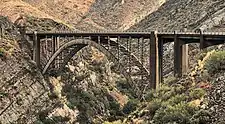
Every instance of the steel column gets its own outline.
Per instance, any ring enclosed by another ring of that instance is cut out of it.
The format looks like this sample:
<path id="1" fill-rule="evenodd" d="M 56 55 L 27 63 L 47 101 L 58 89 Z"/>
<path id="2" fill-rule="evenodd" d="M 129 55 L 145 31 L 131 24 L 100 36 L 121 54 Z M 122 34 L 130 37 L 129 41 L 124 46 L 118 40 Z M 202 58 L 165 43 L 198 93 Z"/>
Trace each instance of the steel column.
<path id="1" fill-rule="evenodd" d="M 33 31 L 33 59 L 36 63 L 37 67 L 40 68 L 40 38 L 38 38 L 36 30 L 34 33 Z"/>
<path id="2" fill-rule="evenodd" d="M 53 39 L 53 55 L 59 47 L 59 38 L 56 36 L 54 36 Z M 58 61 L 59 57 L 57 57 L 53 66 L 53 68 L 57 68 L 58 66 Z"/>
<path id="3" fill-rule="evenodd" d="M 202 29 L 201 31 L 200 29 L 200 48 L 201 50 L 205 48 L 204 38 L 203 33 Z"/>
<path id="4" fill-rule="evenodd" d="M 158 42 L 159 52 L 159 83 L 162 83 L 163 81 L 163 39 L 162 38 L 158 38 Z"/>
<path id="5" fill-rule="evenodd" d="M 157 33 L 155 32 L 151 32 L 150 39 L 150 87 L 153 89 L 157 89 L 159 87 L 160 79 L 161 79 L 160 74 L 161 76 L 159 66 L 160 66 L 159 61 L 163 59 L 160 59 L 159 50 L 160 52 L 161 47 L 158 46 L 160 45 L 158 40 Z"/>
<path id="6" fill-rule="evenodd" d="M 181 77 L 182 75 L 182 46 L 181 41 L 180 41 L 176 32 L 174 32 L 174 76 L 177 77 Z"/>
<path id="7" fill-rule="evenodd" d="M 183 74 L 187 73 L 189 66 L 189 57 L 188 50 L 189 52 L 188 48 L 189 50 L 189 45 L 187 44 L 185 44 L 181 46 L 182 48 L 182 63 L 181 61 L 182 65 L 182 74 Z"/>

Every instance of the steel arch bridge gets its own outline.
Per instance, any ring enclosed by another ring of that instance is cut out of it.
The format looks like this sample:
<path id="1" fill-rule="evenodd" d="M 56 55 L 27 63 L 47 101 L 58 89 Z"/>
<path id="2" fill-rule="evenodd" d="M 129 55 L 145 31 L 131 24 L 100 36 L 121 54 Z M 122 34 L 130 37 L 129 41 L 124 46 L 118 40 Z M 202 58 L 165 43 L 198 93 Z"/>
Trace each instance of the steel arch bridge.
<path id="1" fill-rule="evenodd" d="M 26 32 L 25 35 L 29 37 L 33 43 L 33 59 L 44 74 L 54 71 L 55 72 L 60 72 L 75 54 L 80 50 L 87 46 L 91 46 L 94 47 L 106 55 L 108 59 L 118 65 L 118 72 L 126 77 L 129 82 L 133 83 L 133 86 L 141 91 L 145 88 L 150 88 L 154 89 L 158 87 L 160 82 L 162 82 L 162 77 L 163 44 L 170 42 L 174 42 L 174 75 L 179 77 L 182 76 L 182 73 L 186 72 L 188 68 L 188 43 L 200 43 L 200 48 L 203 49 L 207 47 L 224 43 L 225 39 L 225 33 L 221 32 L 202 32 L 201 30 L 198 32 L 158 32 L 154 31 L 148 32 L 71 32 L 67 31 L 51 32 Z"/>

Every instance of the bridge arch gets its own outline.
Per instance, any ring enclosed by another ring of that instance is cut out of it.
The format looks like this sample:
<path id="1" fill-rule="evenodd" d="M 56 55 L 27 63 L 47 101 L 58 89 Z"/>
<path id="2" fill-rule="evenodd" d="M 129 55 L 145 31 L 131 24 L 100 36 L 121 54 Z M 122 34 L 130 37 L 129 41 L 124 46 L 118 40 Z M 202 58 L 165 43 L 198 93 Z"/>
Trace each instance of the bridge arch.
<path id="1" fill-rule="evenodd" d="M 65 66 L 72 58 L 76 53 L 88 45 L 98 49 L 101 52 L 112 62 L 117 65 L 119 70 L 118 70 L 136 90 L 137 91 L 141 91 L 140 88 L 143 88 L 143 84 L 145 85 L 148 84 L 148 79 L 149 75 L 147 70 L 141 63 L 137 58 L 136 56 L 129 52 L 126 48 L 121 45 L 120 46 L 120 50 L 124 52 L 127 52 L 128 55 L 131 56 L 133 63 L 142 71 L 142 75 L 135 75 L 135 76 L 139 76 L 139 80 L 142 80 L 142 82 L 144 78 L 146 82 L 145 82 L 142 84 L 136 82 L 138 82 L 136 79 L 138 78 L 135 78 L 135 85 L 134 82 L 134 78 L 133 80 L 134 75 L 133 75 L 129 72 L 127 70 L 124 65 L 122 65 L 117 57 L 111 52 L 102 45 L 103 43 L 99 44 L 93 40 L 87 39 L 74 39 L 64 44 L 59 48 L 55 51 L 55 52 L 50 58 L 44 68 L 42 72 L 44 74 L 46 74 L 51 66 L 60 54 L 61 52 L 70 48 L 74 48 L 71 53 L 72 54 L 66 55 L 68 56 L 64 59 L 64 63 L 59 68 L 59 70 L 65 67 Z M 110 43 L 116 45 L 117 47 L 118 43 L 115 41 L 110 40 Z M 140 76 L 142 76 L 142 79 L 140 79 Z M 141 93 L 136 93 L 139 94 Z M 102 41 L 104 41 L 103 39 Z"/>

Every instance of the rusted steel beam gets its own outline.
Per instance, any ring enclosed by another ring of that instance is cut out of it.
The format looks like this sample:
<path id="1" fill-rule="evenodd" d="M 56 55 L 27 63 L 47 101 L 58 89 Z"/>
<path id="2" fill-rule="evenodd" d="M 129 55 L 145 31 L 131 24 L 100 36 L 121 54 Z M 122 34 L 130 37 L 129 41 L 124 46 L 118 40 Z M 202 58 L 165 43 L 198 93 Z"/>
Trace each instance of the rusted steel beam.
<path id="1" fill-rule="evenodd" d="M 161 62 L 158 61 L 163 60 L 159 58 L 163 56 L 158 55 L 160 50 L 162 48 L 158 46 L 162 46 L 159 43 L 157 35 L 157 32 L 153 31 L 155 32 L 151 32 L 150 39 L 150 87 L 153 89 L 157 89 L 159 86 L 160 81 L 161 77 L 159 76 L 161 76 L 159 67 Z"/>

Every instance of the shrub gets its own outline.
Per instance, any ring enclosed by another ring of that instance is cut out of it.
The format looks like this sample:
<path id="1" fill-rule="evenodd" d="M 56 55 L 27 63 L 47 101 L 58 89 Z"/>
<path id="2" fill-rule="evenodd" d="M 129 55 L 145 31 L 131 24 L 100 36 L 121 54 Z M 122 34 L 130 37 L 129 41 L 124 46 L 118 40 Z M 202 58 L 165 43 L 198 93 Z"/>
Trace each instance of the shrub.
<path id="1" fill-rule="evenodd" d="M 1 92 L 0 90 L 0 98 L 2 97 L 6 97 L 10 94 L 3 92 Z"/>
<path id="2" fill-rule="evenodd" d="M 136 95 L 133 89 L 132 90 L 132 86 L 128 83 L 127 79 L 123 78 L 118 78 L 118 80 L 116 82 L 116 87 L 121 93 L 125 94 L 131 98 L 137 97 L 136 96 Z"/>
<path id="3" fill-rule="evenodd" d="M 169 76 L 171 77 L 167 77 L 164 79 L 164 83 L 170 85 L 171 85 L 178 80 L 177 79 L 177 78 L 173 76 Z"/>
<path id="4" fill-rule="evenodd" d="M 181 103 L 180 103 L 176 105 L 172 106 L 169 105 L 165 107 L 160 108 L 158 111 L 157 110 L 153 118 L 154 123 L 158 124 L 173 123 L 186 124 L 190 123 L 190 120 L 192 116 L 195 112 L 196 109 L 187 105 L 187 103 L 183 102 Z"/>
<path id="5" fill-rule="evenodd" d="M 167 102 L 171 105 L 175 105 L 187 100 L 188 96 L 187 98 L 186 94 L 179 94 L 175 95 L 175 96 L 170 98 Z"/>
<path id="6" fill-rule="evenodd" d="M 192 89 L 189 94 L 190 98 L 195 99 L 201 99 L 203 97 L 205 97 L 203 96 L 207 93 L 206 92 L 204 89 L 200 88 L 195 88 L 197 89 Z"/>
<path id="7" fill-rule="evenodd" d="M 211 121 L 212 121 L 210 117 L 211 115 L 211 113 L 207 110 L 200 110 L 196 112 L 191 119 L 191 124 L 199 124 L 212 123 Z"/>
<path id="8" fill-rule="evenodd" d="M 151 116 L 153 116 L 157 110 L 161 108 L 162 104 L 162 103 L 161 99 L 155 99 L 149 103 L 148 107 L 149 113 L 150 111 Z"/>
<path id="9" fill-rule="evenodd" d="M 5 49 L 4 48 L 0 48 L 0 58 L 1 58 L 5 59 L 7 55 L 7 53 Z"/>
<path id="10" fill-rule="evenodd" d="M 122 124 L 121 120 L 117 120 L 119 121 L 109 122 L 105 122 L 102 124 Z"/>
<path id="11" fill-rule="evenodd" d="M 139 102 L 137 99 L 131 99 L 131 101 L 130 99 L 124 107 L 123 106 L 123 111 L 125 114 L 129 114 L 135 110 L 136 110 L 137 107 Z"/>
<path id="12" fill-rule="evenodd" d="M 155 90 L 150 90 L 144 95 L 144 99 L 148 102 L 152 101 L 155 97 Z"/>
<path id="13" fill-rule="evenodd" d="M 224 70 L 225 68 L 225 51 L 218 51 L 216 52 L 210 56 L 208 60 L 207 60 L 205 65 L 205 69 L 208 70 L 209 74 L 213 74 L 221 70 Z"/>

